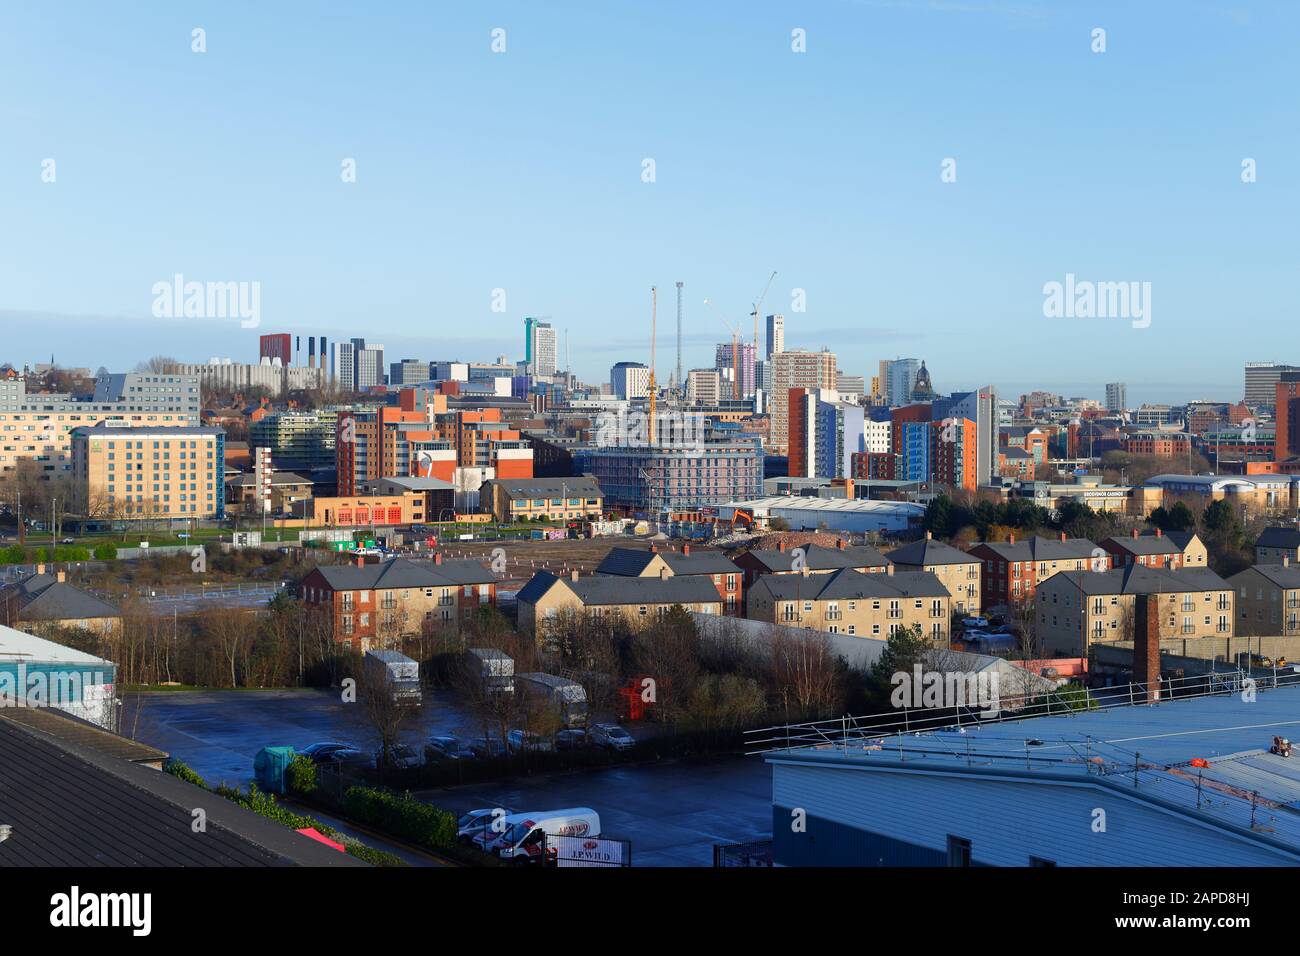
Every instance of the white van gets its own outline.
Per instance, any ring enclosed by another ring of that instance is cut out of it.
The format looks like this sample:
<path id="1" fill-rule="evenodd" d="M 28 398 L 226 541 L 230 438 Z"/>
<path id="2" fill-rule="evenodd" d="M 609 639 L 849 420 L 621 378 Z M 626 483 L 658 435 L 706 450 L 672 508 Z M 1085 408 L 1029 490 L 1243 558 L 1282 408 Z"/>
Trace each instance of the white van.
<path id="1" fill-rule="evenodd" d="M 516 814 L 506 818 L 507 828 L 490 846 L 502 859 L 513 860 L 518 863 L 541 862 L 547 836 L 582 836 L 599 837 L 601 832 L 599 815 L 591 808 L 579 807 L 536 813 Z"/>

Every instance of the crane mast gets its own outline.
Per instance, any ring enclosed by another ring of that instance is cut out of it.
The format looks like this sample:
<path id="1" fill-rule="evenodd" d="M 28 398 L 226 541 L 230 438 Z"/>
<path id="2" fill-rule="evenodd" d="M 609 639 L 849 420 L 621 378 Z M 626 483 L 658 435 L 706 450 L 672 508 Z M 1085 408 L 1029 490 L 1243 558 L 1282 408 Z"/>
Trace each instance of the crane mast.
<path id="1" fill-rule="evenodd" d="M 657 304 L 657 287 L 652 286 L 652 311 L 650 357 L 650 367 L 648 380 L 649 398 L 649 410 L 648 433 L 649 443 L 652 448 L 656 445 L 656 396 L 655 373 L 656 338 Z"/>

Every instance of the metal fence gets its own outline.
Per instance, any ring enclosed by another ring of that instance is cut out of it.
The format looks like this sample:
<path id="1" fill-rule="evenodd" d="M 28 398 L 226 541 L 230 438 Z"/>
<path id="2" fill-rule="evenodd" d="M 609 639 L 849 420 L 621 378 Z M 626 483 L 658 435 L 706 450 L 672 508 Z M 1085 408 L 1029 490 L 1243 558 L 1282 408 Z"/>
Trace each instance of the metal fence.
<path id="1" fill-rule="evenodd" d="M 713 844 L 713 866 L 717 868 L 738 867 L 773 867 L 773 840 L 767 839 L 735 844 Z"/>
<path id="2" fill-rule="evenodd" d="M 1153 700 L 1183 699 L 1240 693 L 1249 686 L 1260 692 L 1287 686 L 1300 686 L 1300 671 L 1290 668 L 1247 671 L 1239 669 L 1166 679 L 1150 683 L 1133 683 L 1093 689 L 1056 692 L 1029 699 L 1017 711 L 1001 711 L 991 714 L 976 705 L 944 708 L 940 710 L 904 708 L 876 714 L 764 727 L 744 732 L 747 755 L 804 747 L 859 745 L 870 738 L 1001 723 L 1045 716 L 1063 716 L 1147 703 Z"/>

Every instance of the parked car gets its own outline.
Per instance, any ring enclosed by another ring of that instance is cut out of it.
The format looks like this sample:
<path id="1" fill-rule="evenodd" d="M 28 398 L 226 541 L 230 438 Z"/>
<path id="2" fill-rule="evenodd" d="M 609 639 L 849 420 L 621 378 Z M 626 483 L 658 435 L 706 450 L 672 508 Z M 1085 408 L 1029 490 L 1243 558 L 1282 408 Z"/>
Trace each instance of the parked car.
<path id="1" fill-rule="evenodd" d="M 405 769 L 416 767 L 423 763 L 423 759 L 420 754 L 416 752 L 414 748 L 404 744 L 396 744 L 388 749 L 387 765 L 394 768 Z M 382 752 L 376 752 L 374 760 L 377 767 Z"/>
<path id="2" fill-rule="evenodd" d="M 335 750 L 324 755 L 317 762 L 324 765 L 366 766 L 371 764 L 373 759 L 370 754 L 355 748 L 349 747 L 339 750 Z"/>
<path id="3" fill-rule="evenodd" d="M 566 729 L 555 733 L 554 744 L 556 751 L 562 751 L 584 749 L 591 747 L 592 743 L 590 738 L 586 731 L 581 729 Z"/>
<path id="4" fill-rule="evenodd" d="M 465 760 L 472 759 L 477 756 L 469 745 L 455 736 L 445 735 L 430 738 L 424 746 L 424 756 L 426 761 L 445 760 Z"/>
<path id="5" fill-rule="evenodd" d="M 636 745 L 636 741 L 628 731 L 617 724 L 600 723 L 593 725 L 590 729 L 590 737 L 594 745 L 615 750 L 627 750 L 632 748 Z"/>
<path id="6" fill-rule="evenodd" d="M 76 538 L 72 537 L 65 537 L 61 539 L 61 543 L 67 545 L 76 544 Z"/>
<path id="7" fill-rule="evenodd" d="M 495 820 L 510 816 L 514 812 L 507 808 L 483 808 L 469 811 L 459 818 L 457 824 L 457 839 L 463 842 L 471 842 L 476 837 L 482 834 L 497 834 L 504 833 L 506 828 L 503 823 L 497 823 L 494 829 L 493 824 Z"/>
<path id="8" fill-rule="evenodd" d="M 537 752 L 551 752 L 554 748 L 552 742 L 535 733 L 529 732 L 520 729 L 510 730 L 507 736 L 507 746 L 510 753 Z"/>
<path id="9" fill-rule="evenodd" d="M 987 618 L 980 616 L 973 616 L 962 619 L 961 624 L 963 628 L 970 629 L 979 629 L 981 630 L 989 628 L 989 622 Z"/>
<path id="10" fill-rule="evenodd" d="M 316 742 L 296 752 L 307 757 L 317 764 L 329 761 L 336 752 L 348 750 L 356 750 L 350 744 L 335 742 Z"/>
<path id="11" fill-rule="evenodd" d="M 470 749 L 478 758 L 493 758 L 507 756 L 509 751 L 506 741 L 495 737 L 481 737 L 469 739 L 467 743 Z"/>

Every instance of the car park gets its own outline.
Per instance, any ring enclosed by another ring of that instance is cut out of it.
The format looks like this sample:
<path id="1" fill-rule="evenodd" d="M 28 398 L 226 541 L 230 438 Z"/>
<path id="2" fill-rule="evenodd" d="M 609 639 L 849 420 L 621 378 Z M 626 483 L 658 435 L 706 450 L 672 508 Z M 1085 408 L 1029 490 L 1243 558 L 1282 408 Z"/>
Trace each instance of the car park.
<path id="1" fill-rule="evenodd" d="M 593 745 L 615 750 L 627 750 L 635 747 L 636 741 L 628 731 L 619 725 L 608 723 L 593 724 L 590 730 L 590 735 Z"/>
<path id="2" fill-rule="evenodd" d="M 449 760 L 453 761 L 474 759 L 477 755 L 468 744 L 455 736 L 447 735 L 431 737 L 424 746 L 424 756 L 426 761 Z"/>

